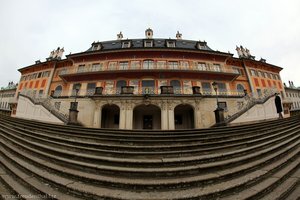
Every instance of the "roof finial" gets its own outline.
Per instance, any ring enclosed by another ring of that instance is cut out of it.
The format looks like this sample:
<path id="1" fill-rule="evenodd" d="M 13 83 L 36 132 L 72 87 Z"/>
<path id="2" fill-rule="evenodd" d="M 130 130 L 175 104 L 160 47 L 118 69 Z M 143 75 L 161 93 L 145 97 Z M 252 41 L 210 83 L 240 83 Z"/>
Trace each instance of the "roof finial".
<path id="1" fill-rule="evenodd" d="M 122 32 L 120 31 L 119 35 L 118 33 L 117 36 L 117 40 L 122 40 L 123 36 Z"/>
<path id="2" fill-rule="evenodd" d="M 145 34 L 146 38 L 148 39 L 152 39 L 153 35 L 153 30 L 151 28 L 147 28 L 149 29 L 146 29 Z"/>
<path id="3" fill-rule="evenodd" d="M 182 39 L 182 34 L 178 31 L 177 30 L 176 37 L 179 41 L 180 40 Z"/>

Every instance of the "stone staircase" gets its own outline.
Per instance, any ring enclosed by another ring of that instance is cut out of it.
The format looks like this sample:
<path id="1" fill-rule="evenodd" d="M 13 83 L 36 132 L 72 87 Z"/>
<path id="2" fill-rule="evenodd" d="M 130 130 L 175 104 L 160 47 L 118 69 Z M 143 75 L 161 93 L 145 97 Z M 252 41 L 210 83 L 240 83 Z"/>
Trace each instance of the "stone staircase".
<path id="1" fill-rule="evenodd" d="M 36 98 L 35 95 L 31 95 L 31 94 L 27 92 L 26 94 L 25 92 L 19 95 L 29 99 L 33 104 L 42 106 L 52 114 L 55 116 L 65 124 L 67 124 L 69 120 L 69 113 L 67 108 L 64 108 L 60 106 L 60 108 L 58 108 L 55 106 L 51 96 L 49 96 L 42 98 Z"/>
<path id="2" fill-rule="evenodd" d="M 271 199 L 300 199 L 300 159 L 299 155 L 300 147 L 300 115 L 290 118 L 236 126 L 194 130 L 155 131 L 98 129 L 50 124 L 9 117 L 0 114 L 0 193 L 3 199 L 18 197 L 22 199 L 93 199 L 154 200 L 187 199 Z"/>

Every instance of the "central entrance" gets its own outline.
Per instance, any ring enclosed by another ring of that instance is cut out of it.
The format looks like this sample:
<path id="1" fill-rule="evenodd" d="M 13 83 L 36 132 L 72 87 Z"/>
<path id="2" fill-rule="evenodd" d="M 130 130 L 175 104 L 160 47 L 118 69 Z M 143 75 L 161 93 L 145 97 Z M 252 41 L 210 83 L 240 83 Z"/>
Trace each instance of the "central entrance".
<path id="1" fill-rule="evenodd" d="M 153 127 L 153 116 L 151 115 L 144 115 L 143 118 L 143 129 L 152 129 Z"/>
<path id="2" fill-rule="evenodd" d="M 161 129 L 161 112 L 160 108 L 154 105 L 140 105 L 136 107 L 135 107 L 133 111 L 133 129 L 148 129 L 146 130 L 155 129 Z"/>

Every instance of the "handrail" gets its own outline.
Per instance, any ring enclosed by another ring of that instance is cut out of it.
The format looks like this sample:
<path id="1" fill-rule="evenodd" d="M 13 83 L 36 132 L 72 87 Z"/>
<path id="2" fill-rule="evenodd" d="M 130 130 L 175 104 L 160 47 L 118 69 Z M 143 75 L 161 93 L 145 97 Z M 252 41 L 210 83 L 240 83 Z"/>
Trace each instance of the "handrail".
<path id="1" fill-rule="evenodd" d="M 238 102 L 239 104 L 238 106 L 234 108 L 229 110 L 229 111 L 234 114 L 228 115 L 225 119 L 225 123 L 227 123 L 231 122 L 236 119 L 257 104 L 262 104 L 264 103 L 272 97 L 274 96 L 277 91 L 275 88 L 270 88 L 272 89 L 266 89 L 262 92 L 264 93 L 256 93 L 258 92 L 251 93 L 245 96 L 242 100 Z"/>
<path id="2" fill-rule="evenodd" d="M 22 96 L 26 97 L 31 100 L 32 103 L 41 105 L 51 113 L 61 120 L 65 123 L 68 123 L 69 117 L 69 112 L 67 108 L 60 106 L 62 105 L 57 106 L 53 100 L 53 98 L 49 96 L 44 97 L 38 96 L 35 95 L 32 90 L 24 90 L 19 94 Z"/>

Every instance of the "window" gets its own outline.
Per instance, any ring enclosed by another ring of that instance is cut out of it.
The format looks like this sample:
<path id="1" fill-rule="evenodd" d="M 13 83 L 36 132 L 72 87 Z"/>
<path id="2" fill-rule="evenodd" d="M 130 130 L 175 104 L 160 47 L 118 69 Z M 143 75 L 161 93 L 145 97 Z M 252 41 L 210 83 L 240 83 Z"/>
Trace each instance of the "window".
<path id="1" fill-rule="evenodd" d="M 38 88 L 39 84 L 39 83 L 38 79 L 35 83 L 35 88 Z"/>
<path id="2" fill-rule="evenodd" d="M 260 71 L 258 71 L 258 77 L 262 77 L 262 75 Z"/>
<path id="3" fill-rule="evenodd" d="M 109 70 L 116 70 L 117 64 L 117 62 L 109 62 L 108 69 Z"/>
<path id="4" fill-rule="evenodd" d="M 144 41 L 144 47 L 152 47 L 153 45 L 153 41 Z"/>
<path id="5" fill-rule="evenodd" d="M 129 41 L 124 41 L 122 44 L 122 48 L 130 48 L 131 46 L 131 42 Z"/>
<path id="6" fill-rule="evenodd" d="M 85 95 L 90 96 L 95 94 L 96 83 L 88 83 L 87 86 L 87 94 Z"/>
<path id="7" fill-rule="evenodd" d="M 62 75 L 67 74 L 67 69 L 66 68 L 59 70 L 59 73 L 57 74 Z"/>
<path id="8" fill-rule="evenodd" d="M 145 60 L 143 63 L 143 69 L 153 69 L 154 67 L 154 62 L 151 60 Z"/>
<path id="9" fill-rule="evenodd" d="M 242 84 L 238 84 L 237 86 L 237 90 L 240 95 L 240 93 L 244 94 L 244 86 Z"/>
<path id="10" fill-rule="evenodd" d="M 42 77 L 49 77 L 50 73 L 50 71 L 46 71 L 42 73 Z"/>
<path id="11" fill-rule="evenodd" d="M 199 70 L 203 70 L 203 71 L 207 70 L 207 68 L 206 63 L 204 63 L 198 62 L 196 66 L 197 69 Z"/>
<path id="12" fill-rule="evenodd" d="M 244 75 L 243 70 L 239 68 L 235 67 L 232 68 L 234 73 L 242 75 Z"/>
<path id="13" fill-rule="evenodd" d="M 189 68 L 189 63 L 186 61 L 182 61 L 181 64 L 181 68 L 185 70 L 188 70 Z"/>
<path id="14" fill-rule="evenodd" d="M 181 82 L 178 80 L 171 80 L 170 83 L 171 86 L 173 86 L 173 90 L 175 94 L 180 94 L 181 92 Z"/>
<path id="15" fill-rule="evenodd" d="M 94 44 L 92 47 L 93 52 L 94 51 L 102 49 L 101 48 L 101 44 Z"/>
<path id="16" fill-rule="evenodd" d="M 166 67 L 166 61 L 157 61 L 157 68 L 160 69 L 165 69 Z"/>
<path id="17" fill-rule="evenodd" d="M 178 62 L 176 61 L 169 61 L 168 64 L 169 69 L 178 69 Z"/>
<path id="18" fill-rule="evenodd" d="M 62 92 L 62 85 L 61 87 L 60 85 L 56 87 L 54 91 L 53 96 L 57 97 L 60 96 L 61 96 Z"/>
<path id="19" fill-rule="evenodd" d="M 202 89 L 204 94 L 211 94 L 212 90 L 211 89 L 211 84 L 208 82 L 202 82 Z"/>
<path id="20" fill-rule="evenodd" d="M 227 91 L 226 84 L 224 83 L 218 83 L 218 90 L 220 94 L 228 92 Z"/>
<path id="21" fill-rule="evenodd" d="M 262 95 L 261 89 L 257 89 L 257 93 L 258 97 L 261 97 Z"/>
<path id="22" fill-rule="evenodd" d="M 81 84 L 79 83 L 75 84 L 74 84 L 72 89 L 72 93 L 71 96 L 77 96 L 81 88 Z"/>
<path id="23" fill-rule="evenodd" d="M 38 78 L 41 78 L 42 74 L 42 72 L 38 73 Z"/>
<path id="24" fill-rule="evenodd" d="M 130 68 L 133 69 L 140 69 L 140 61 L 131 61 L 131 65 Z"/>
<path id="25" fill-rule="evenodd" d="M 262 77 L 265 78 L 266 78 L 266 73 L 264 72 L 260 72 Z"/>
<path id="26" fill-rule="evenodd" d="M 101 63 L 102 64 L 99 63 L 95 63 L 97 64 L 92 64 L 91 72 L 92 71 L 100 71 L 102 68 L 103 64 Z"/>
<path id="27" fill-rule="evenodd" d="M 155 93 L 154 88 L 155 90 L 154 86 L 155 88 L 155 81 L 153 80 L 142 80 L 142 91 L 143 89 L 142 93 L 145 94 L 153 94 Z"/>
<path id="28" fill-rule="evenodd" d="M 119 65 L 119 69 L 122 70 L 127 70 L 128 68 L 128 62 L 120 62 Z"/>
<path id="29" fill-rule="evenodd" d="M 258 76 L 257 71 L 251 69 L 250 71 L 252 76 Z"/>
<path id="30" fill-rule="evenodd" d="M 221 68 L 220 64 L 213 64 L 213 71 L 216 71 L 221 72 Z"/>
<path id="31" fill-rule="evenodd" d="M 85 65 L 79 65 L 78 68 L 77 73 L 81 73 L 85 71 Z"/>
<path id="32" fill-rule="evenodd" d="M 127 82 L 124 80 L 118 80 L 116 85 L 117 93 L 118 94 L 122 93 L 121 92 L 122 87 L 127 85 Z"/>
<path id="33" fill-rule="evenodd" d="M 175 41 L 167 41 L 166 45 L 167 43 L 167 47 L 171 48 L 175 48 L 176 46 L 176 45 Z"/>
<path id="34" fill-rule="evenodd" d="M 39 90 L 39 97 L 42 97 L 44 93 L 44 91 L 43 90 Z"/>

